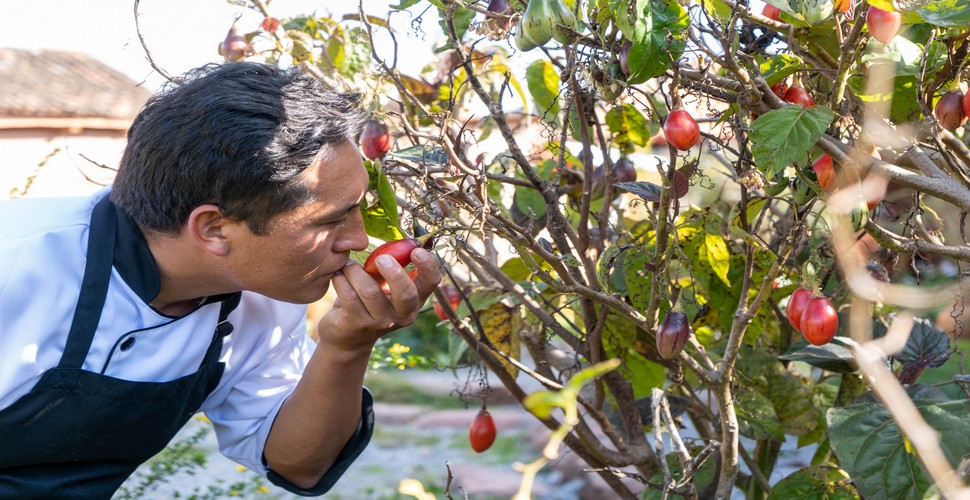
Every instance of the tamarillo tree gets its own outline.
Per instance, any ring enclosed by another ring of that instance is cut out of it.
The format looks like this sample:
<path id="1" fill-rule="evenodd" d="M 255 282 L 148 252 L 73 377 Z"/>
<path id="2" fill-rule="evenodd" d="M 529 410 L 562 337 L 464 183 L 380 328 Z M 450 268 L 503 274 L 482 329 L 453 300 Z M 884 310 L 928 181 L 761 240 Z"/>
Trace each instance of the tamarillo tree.
<path id="1" fill-rule="evenodd" d="M 559 453 L 559 443 L 583 459 L 622 498 L 732 498 L 953 498 L 967 494 L 964 457 L 970 452 L 970 399 L 960 343 L 970 250 L 965 227 L 970 201 L 970 152 L 962 97 L 968 72 L 970 5 L 960 0 L 872 1 L 768 0 L 768 6 L 728 0 L 405 0 L 378 13 L 359 11 L 337 19 L 310 15 L 276 20 L 263 2 L 250 0 L 268 21 L 244 36 L 256 57 L 299 65 L 326 85 L 362 92 L 381 127 L 380 144 L 364 143 L 372 190 L 362 208 L 370 235 L 387 241 L 416 237 L 415 226 L 433 229 L 449 288 L 436 291 L 438 313 L 468 346 L 463 361 L 483 364 L 555 436 L 538 467 Z M 386 55 L 375 49 L 374 37 L 390 31 L 388 19 L 406 10 L 437 17 L 445 37 L 425 72 L 405 72 L 396 65 L 399 45 Z M 815 455 L 803 468 L 773 475 L 784 443 L 810 448 Z M 528 393 L 522 379 L 538 380 L 544 390 Z M 946 110 L 933 113 L 944 96 Z M 231 58 L 250 49 L 234 47 Z"/>

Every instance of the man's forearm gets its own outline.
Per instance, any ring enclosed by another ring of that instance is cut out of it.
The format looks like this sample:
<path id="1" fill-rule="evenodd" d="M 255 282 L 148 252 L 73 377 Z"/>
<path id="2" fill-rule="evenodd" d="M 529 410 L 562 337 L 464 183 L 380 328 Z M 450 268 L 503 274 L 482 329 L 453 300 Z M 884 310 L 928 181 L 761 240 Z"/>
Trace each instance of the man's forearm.
<path id="1" fill-rule="evenodd" d="M 300 382 L 282 407 L 274 422 L 264 449 L 265 460 L 273 470 L 299 488 L 313 488 L 334 463 L 337 457 L 359 426 L 363 379 L 371 351 L 347 352 L 320 345 L 310 360 Z"/>

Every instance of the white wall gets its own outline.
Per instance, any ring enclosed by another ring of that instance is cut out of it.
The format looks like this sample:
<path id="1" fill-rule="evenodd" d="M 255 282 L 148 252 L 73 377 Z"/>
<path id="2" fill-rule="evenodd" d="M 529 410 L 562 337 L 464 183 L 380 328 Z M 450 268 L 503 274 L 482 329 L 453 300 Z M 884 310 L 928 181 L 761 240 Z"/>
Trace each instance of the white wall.
<path id="1" fill-rule="evenodd" d="M 125 143 L 123 132 L 86 131 L 79 135 L 70 135 L 41 130 L 5 130 L 0 132 L 0 199 L 23 196 L 19 193 L 10 191 L 27 189 L 26 197 L 88 195 L 113 180 L 114 172 L 95 165 L 92 161 L 111 168 L 117 168 Z"/>

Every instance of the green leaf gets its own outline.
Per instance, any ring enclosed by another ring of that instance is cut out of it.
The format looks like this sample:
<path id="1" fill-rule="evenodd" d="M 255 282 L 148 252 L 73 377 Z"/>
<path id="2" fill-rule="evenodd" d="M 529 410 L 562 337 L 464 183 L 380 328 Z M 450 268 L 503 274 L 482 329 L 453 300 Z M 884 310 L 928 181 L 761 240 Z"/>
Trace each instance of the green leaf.
<path id="1" fill-rule="evenodd" d="M 833 341 L 821 346 L 816 346 L 802 340 L 792 344 L 784 354 L 778 356 L 778 359 L 786 361 L 800 361 L 830 371 L 840 373 L 851 373 L 856 371 L 854 356 L 851 349 L 842 344 L 837 337 Z"/>
<path id="2" fill-rule="evenodd" d="M 683 53 L 686 46 L 686 30 L 690 22 L 687 12 L 676 0 L 619 0 L 611 5 L 616 24 L 625 37 L 632 43 L 629 54 L 630 72 L 627 82 L 631 84 L 638 84 L 663 74 Z M 631 1 L 637 2 L 631 8 Z"/>
<path id="3" fill-rule="evenodd" d="M 634 323 L 624 316 L 612 310 L 610 310 L 607 314 L 603 332 L 603 343 L 615 345 L 618 348 L 623 349 L 632 348 L 635 343 L 637 335 L 637 328 Z M 617 355 L 607 348 L 607 355 L 612 356 Z"/>
<path id="4" fill-rule="evenodd" d="M 741 426 L 741 433 L 748 437 L 759 440 L 766 439 L 773 439 L 777 441 L 784 441 L 784 434 L 781 423 L 770 401 L 763 395 L 756 391 L 749 390 L 740 392 L 736 397 L 735 406 Z"/>
<path id="5" fill-rule="evenodd" d="M 636 195 L 647 202 L 656 202 L 660 201 L 662 187 L 652 183 L 643 181 L 636 181 L 634 182 L 629 182 L 615 183 L 614 186 Z"/>
<path id="6" fill-rule="evenodd" d="M 918 75 L 925 58 L 926 73 L 934 73 L 943 67 L 949 54 L 945 45 L 937 41 L 930 45 L 928 51 L 922 46 L 902 36 L 896 36 L 887 45 L 871 45 L 867 48 L 867 52 L 860 60 L 868 64 L 886 62 L 892 62 L 894 66 L 895 77 Z"/>
<path id="7" fill-rule="evenodd" d="M 759 69 L 769 86 L 777 84 L 806 66 L 804 62 L 801 58 L 788 54 L 779 54 L 771 57 L 759 65 Z"/>
<path id="8" fill-rule="evenodd" d="M 786 434 L 799 435 L 809 432 L 817 426 L 819 411 L 813 404 L 811 386 L 786 370 L 780 362 L 767 352 L 743 346 L 737 362 L 738 369 L 754 388 L 766 396 L 771 402 Z"/>
<path id="9" fill-rule="evenodd" d="M 697 491 L 703 491 L 717 480 L 718 460 L 710 454 L 691 478 Z M 677 494 L 666 494 L 658 488 L 649 487 L 644 489 L 641 498 L 643 500 L 671 500 L 685 498 Z M 666 462 L 674 480 L 679 480 L 683 475 L 678 453 L 672 452 L 666 455 Z M 651 484 L 664 484 L 664 472 L 660 469 L 651 479 Z M 688 450 L 691 456 L 696 456 L 701 450 L 701 446 L 696 446 Z"/>
<path id="10" fill-rule="evenodd" d="M 629 104 L 622 104 L 611 109 L 606 115 L 605 120 L 619 148 L 624 151 L 630 152 L 634 149 L 632 145 L 646 146 L 650 138 L 659 131 L 659 125 L 653 122 L 648 122 L 637 108 Z"/>
<path id="11" fill-rule="evenodd" d="M 631 247 L 628 245 L 614 245 L 606 249 L 600 256 L 597 262 L 597 280 L 604 289 L 610 292 L 616 292 L 625 295 L 626 291 L 626 287 L 622 272 L 623 258 L 625 251 Z"/>
<path id="12" fill-rule="evenodd" d="M 624 378 L 629 381 L 632 387 L 635 398 L 650 397 L 653 388 L 658 388 L 662 387 L 666 377 L 666 371 L 663 365 L 650 361 L 645 357 L 633 349 L 628 349 L 617 356 L 622 359 L 622 364 L 619 369 Z"/>
<path id="13" fill-rule="evenodd" d="M 905 363 L 913 363 L 923 360 L 933 360 L 926 366 L 933 367 L 938 367 L 944 364 L 951 354 L 949 336 L 941 330 L 935 327 L 934 323 L 924 318 L 915 318 L 913 327 L 902 352 L 894 357 L 899 361 Z"/>
<path id="14" fill-rule="evenodd" d="M 393 151 L 389 153 L 397 159 L 416 163 L 422 166 L 435 167 L 442 167 L 447 165 L 449 161 L 448 155 L 442 146 L 432 145 L 428 146 L 422 145 L 416 145 L 401 150 Z"/>
<path id="15" fill-rule="evenodd" d="M 468 29 L 471 21 L 475 16 L 476 12 L 470 9 L 460 6 L 460 4 L 449 4 L 450 8 L 454 8 L 453 20 L 457 39 L 461 41 Z M 446 43 L 442 46 L 435 49 L 435 53 L 440 53 L 452 48 L 451 44 L 447 36 L 448 31 L 445 19 L 446 9 L 439 7 L 439 25 L 445 35 Z"/>
<path id="16" fill-rule="evenodd" d="M 835 114 L 829 109 L 822 106 L 813 106 L 805 108 L 799 105 L 789 105 L 782 108 L 770 111 L 760 116 L 752 123 L 750 135 L 752 144 L 751 149 L 758 169 L 771 178 L 793 163 L 805 164 L 810 161 L 809 153 L 833 120 Z"/>
<path id="17" fill-rule="evenodd" d="M 583 369 L 571 377 L 567 383 L 567 386 L 577 391 L 585 384 L 614 370 L 620 366 L 621 360 L 617 358 L 613 358 L 608 360 L 600 362 L 596 364 Z"/>
<path id="18" fill-rule="evenodd" d="M 419 3 L 421 0 L 401 0 L 398 5 L 389 5 L 389 9 L 400 10 L 404 10 Z"/>
<path id="19" fill-rule="evenodd" d="M 916 13 L 926 22 L 937 26 L 966 28 L 970 21 L 970 1 L 966 0 L 940 0 L 924 3 L 915 9 Z"/>
<path id="20" fill-rule="evenodd" d="M 827 413 L 830 441 L 841 465 L 848 471 L 863 498 L 921 499 L 933 481 L 909 444 L 905 443 L 897 425 L 883 405 L 872 398 L 859 398 L 857 402 L 845 407 L 830 408 Z M 966 417 L 970 411 L 970 400 L 942 401 L 940 391 L 924 391 L 919 386 L 909 386 L 907 390 L 920 413 L 929 425 L 941 433 L 939 445 L 953 467 L 957 466 L 963 456 L 970 452 L 970 421 Z"/>
<path id="21" fill-rule="evenodd" d="M 374 202 L 367 206 L 361 205 L 360 209 L 364 220 L 365 231 L 369 236 L 388 241 L 402 239 L 404 235 L 399 226 L 398 208 L 394 191 L 382 169 L 379 162 L 364 161 L 369 177 L 369 189 L 377 194 Z"/>
<path id="22" fill-rule="evenodd" d="M 558 73 L 550 61 L 546 59 L 540 59 L 530 64 L 527 69 L 526 74 L 527 85 L 537 105 L 537 113 L 546 121 L 550 123 L 556 122 L 559 106 L 558 99 L 560 78 Z"/>
<path id="23" fill-rule="evenodd" d="M 545 390 L 541 390 L 528 395 L 523 401 L 523 406 L 532 413 L 540 418 L 549 418 L 554 408 L 563 407 L 565 399 L 561 394 Z"/>
<path id="24" fill-rule="evenodd" d="M 716 19 L 724 25 L 732 15 L 733 11 L 723 0 L 710 0 L 702 2 L 702 4 L 706 11 Z"/>
<path id="25" fill-rule="evenodd" d="M 528 280 L 532 273 L 521 257 L 512 257 L 502 264 L 500 268 L 502 272 L 514 281 L 520 282 Z"/>
<path id="26" fill-rule="evenodd" d="M 340 74 L 349 78 L 361 73 L 372 63 L 371 56 L 371 48 L 365 31 L 360 28 L 352 28 L 347 32 L 343 58 L 339 70 Z"/>
<path id="27" fill-rule="evenodd" d="M 632 306 L 640 310 L 646 310 L 649 306 L 651 295 L 651 288 L 655 266 L 655 256 L 652 248 L 648 249 L 637 247 L 625 253 L 622 265 L 622 274 L 628 297 Z"/>
<path id="28" fill-rule="evenodd" d="M 494 288 L 482 288 L 471 291 L 473 292 L 467 295 L 472 305 L 474 311 L 481 311 L 486 310 L 505 299 L 508 294 L 505 290 Z M 465 301 L 462 301 L 459 305 L 455 312 L 460 317 L 465 317 L 471 314 Z"/>
<path id="29" fill-rule="evenodd" d="M 784 478 L 772 487 L 768 500 L 851 500 L 860 499 L 859 493 L 853 485 L 849 476 L 845 471 L 834 465 L 824 464 L 802 468 Z"/>
<path id="30" fill-rule="evenodd" d="M 727 276 L 730 268 L 730 254 L 723 238 L 719 235 L 705 232 L 704 237 L 703 254 L 707 263 L 708 263 L 714 272 L 727 286 L 731 286 Z"/>

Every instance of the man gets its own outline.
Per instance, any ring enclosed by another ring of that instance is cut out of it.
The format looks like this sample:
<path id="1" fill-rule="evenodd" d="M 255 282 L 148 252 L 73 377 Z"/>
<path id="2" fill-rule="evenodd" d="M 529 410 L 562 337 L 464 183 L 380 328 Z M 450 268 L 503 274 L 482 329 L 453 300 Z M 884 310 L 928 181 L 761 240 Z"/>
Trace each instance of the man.
<path id="1" fill-rule="evenodd" d="M 161 450 L 196 411 L 204 411 L 214 424 L 222 453 L 251 469 L 265 472 L 272 483 L 301 495 L 325 493 L 367 445 L 374 425 L 370 397 L 362 384 L 371 349 L 380 336 L 409 324 L 441 278 L 431 254 L 418 248 L 410 254 L 419 274 L 412 280 L 393 258 L 378 260 L 379 270 L 389 285 L 390 295 L 348 255 L 369 246 L 359 208 L 369 182 L 354 140 L 365 119 L 357 96 L 334 93 L 300 72 L 253 63 L 201 67 L 151 99 L 133 123 L 114 185 L 88 198 L 15 200 L 0 203 L 0 498 L 108 498 L 139 465 Z M 332 283 L 338 299 L 316 327 L 320 341 L 315 347 L 306 345 L 305 305 L 322 297 Z"/>

